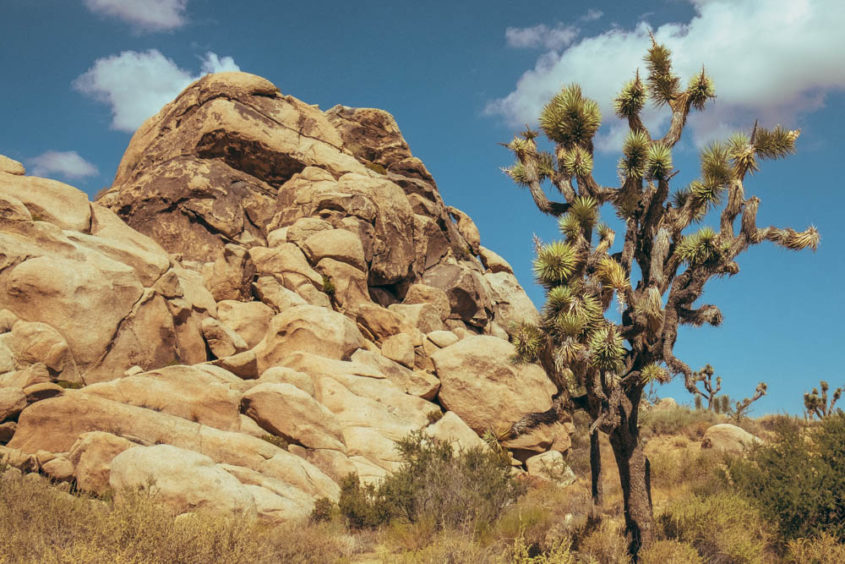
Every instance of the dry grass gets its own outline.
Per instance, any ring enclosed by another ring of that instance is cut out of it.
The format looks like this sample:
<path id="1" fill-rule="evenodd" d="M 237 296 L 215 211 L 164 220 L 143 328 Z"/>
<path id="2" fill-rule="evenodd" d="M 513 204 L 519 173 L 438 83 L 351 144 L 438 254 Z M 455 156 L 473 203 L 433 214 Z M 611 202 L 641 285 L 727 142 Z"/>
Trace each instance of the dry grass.
<path id="1" fill-rule="evenodd" d="M 266 526 L 254 521 L 199 514 L 176 518 L 166 509 L 154 503 L 144 494 L 126 496 L 123 503 L 113 504 L 87 497 L 71 495 L 55 487 L 48 487 L 45 480 L 29 476 L 0 479 L 0 563 L 102 563 L 107 564 L 186 563 L 195 564 L 213 562 L 242 563 L 285 562 L 289 563 L 334 562 L 346 559 L 363 549 L 358 540 L 331 524 L 314 525 L 306 524 L 275 527 Z"/>

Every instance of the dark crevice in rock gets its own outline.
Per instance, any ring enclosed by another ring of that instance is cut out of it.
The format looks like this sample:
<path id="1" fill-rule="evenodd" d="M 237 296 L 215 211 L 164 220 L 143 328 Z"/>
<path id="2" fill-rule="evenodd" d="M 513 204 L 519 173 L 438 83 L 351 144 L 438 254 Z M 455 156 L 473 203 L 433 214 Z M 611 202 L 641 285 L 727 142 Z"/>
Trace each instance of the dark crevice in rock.
<path id="1" fill-rule="evenodd" d="M 306 165 L 290 156 L 285 154 L 274 152 L 260 143 L 246 139 L 233 132 L 220 129 L 207 133 L 200 139 L 196 148 L 198 157 L 208 159 L 221 158 L 226 164 L 235 169 L 261 179 L 272 186 L 279 187 L 297 173 L 301 172 Z"/>

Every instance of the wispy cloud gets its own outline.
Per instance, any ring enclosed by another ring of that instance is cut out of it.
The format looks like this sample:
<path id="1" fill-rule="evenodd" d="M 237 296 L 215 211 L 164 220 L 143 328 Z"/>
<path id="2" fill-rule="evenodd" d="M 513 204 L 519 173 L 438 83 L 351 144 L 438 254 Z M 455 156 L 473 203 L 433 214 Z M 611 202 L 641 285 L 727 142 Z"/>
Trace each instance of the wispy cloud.
<path id="1" fill-rule="evenodd" d="M 578 35 L 579 31 L 577 27 L 558 24 L 555 28 L 550 28 L 544 24 L 522 28 L 508 27 L 505 32 L 507 45 L 514 48 L 544 48 L 548 50 L 558 50 L 571 44 Z"/>
<path id="2" fill-rule="evenodd" d="M 188 0 L 83 0 L 84 4 L 90 11 L 100 15 L 117 18 L 129 24 L 138 32 L 152 32 L 173 30 L 184 26 L 187 22 L 185 15 Z"/>
<path id="3" fill-rule="evenodd" d="M 599 19 L 605 14 L 601 11 L 596 9 L 590 9 L 582 16 L 581 16 L 580 20 L 586 22 L 594 21 Z"/>
<path id="4" fill-rule="evenodd" d="M 701 144 L 757 117 L 768 123 L 781 122 L 789 126 L 799 113 L 812 111 L 822 106 L 826 93 L 845 89 L 845 67 L 837 54 L 845 52 L 845 14 L 838 0 L 690 0 L 697 14 L 690 21 L 663 25 L 653 31 L 657 41 L 666 44 L 673 52 L 674 69 L 686 80 L 701 70 L 702 63 L 713 78 L 718 98 L 704 114 L 692 114 L 690 121 L 695 142 Z M 510 94 L 487 105 L 486 113 L 502 116 L 511 126 L 534 122 L 545 103 L 565 84 L 576 82 L 599 103 L 606 123 L 598 143 L 600 149 L 616 149 L 625 127 L 613 117 L 612 100 L 637 68 L 644 74 L 643 56 L 650 43 L 648 23 L 642 22 L 630 30 L 615 28 L 598 35 L 582 39 L 559 54 L 545 54 L 539 58 L 534 68 L 524 73 Z M 644 117 L 653 126 L 660 127 L 666 124 L 668 113 L 649 109 Z"/>
<path id="5" fill-rule="evenodd" d="M 76 179 L 99 175 L 97 167 L 87 161 L 83 158 L 75 151 L 68 151 L 64 152 L 54 151 L 48 151 L 38 156 L 28 159 L 28 163 L 31 167 L 30 173 L 35 176 L 47 177 L 58 176 L 68 179 Z"/>
<path id="6" fill-rule="evenodd" d="M 240 70 L 232 57 L 221 57 L 209 51 L 202 60 L 200 75 L 194 75 L 189 71 L 178 67 L 176 63 L 157 50 L 153 49 L 145 52 L 127 51 L 108 57 L 97 59 L 91 68 L 73 82 L 74 89 L 110 106 L 113 117 L 111 127 L 118 130 L 132 132 L 201 75 L 216 72 Z"/>

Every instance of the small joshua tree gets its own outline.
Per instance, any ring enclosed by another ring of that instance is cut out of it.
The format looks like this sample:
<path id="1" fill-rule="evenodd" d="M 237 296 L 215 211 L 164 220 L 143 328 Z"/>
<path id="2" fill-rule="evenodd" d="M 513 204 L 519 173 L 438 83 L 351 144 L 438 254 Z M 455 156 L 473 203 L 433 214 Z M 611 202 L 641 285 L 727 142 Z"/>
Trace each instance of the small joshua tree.
<path id="1" fill-rule="evenodd" d="M 672 193 L 669 184 L 674 175 L 671 149 L 680 139 L 690 110 L 702 110 L 715 93 L 710 79 L 702 69 L 684 88 L 672 70 L 669 49 L 653 41 L 645 59 L 649 74 L 644 83 L 638 74 L 623 87 L 615 102 L 616 113 L 630 126 L 619 165 L 619 187 L 600 186 L 593 176 L 593 138 L 602 122 L 597 103 L 584 97 L 578 85 L 567 86 L 549 102 L 540 115 L 540 128 L 554 146 L 550 153 L 537 147 L 539 132 L 528 129 L 508 144 L 517 162 L 505 172 L 518 184 L 527 188 L 540 211 L 558 218 L 563 240 L 538 246 L 534 273 L 547 292 L 540 328 L 525 327 L 513 337 L 521 358 L 540 361 L 559 389 L 554 408 L 543 414 L 533 414 L 513 426 L 516 434 L 559 413 L 576 402 L 591 414 L 591 446 L 597 429 L 608 434 L 620 476 L 629 549 L 633 555 L 654 537 L 649 468 L 639 436 L 638 411 L 644 388 L 651 382 L 666 382 L 674 375 L 683 375 L 688 391 L 695 393 L 695 373 L 673 353 L 679 325 L 720 325 L 723 315 L 715 304 L 696 305 L 708 280 L 739 273 L 736 257 L 751 246 L 766 240 L 794 250 L 816 247 L 820 238 L 813 226 L 801 233 L 789 228 L 757 227 L 758 197 L 745 197 L 746 177 L 758 169 L 758 160 L 784 157 L 793 152 L 798 131 L 754 127 L 750 134 L 737 133 L 728 142 L 711 144 L 701 154 L 701 178 Z M 672 111 L 671 125 L 662 137 L 653 136 L 642 123 L 639 115 L 648 98 Z M 625 224 L 622 251 L 611 253 L 615 235 L 612 228 L 598 223 L 600 207 L 610 204 Z M 721 206 L 718 230 L 707 225 L 689 233 L 691 226 Z M 621 323 L 610 322 L 604 315 L 615 297 L 621 307 Z M 543 188 L 547 181 L 563 196 L 563 201 L 550 201 Z M 599 462 L 596 440 L 592 461 Z"/>
<path id="2" fill-rule="evenodd" d="M 696 402 L 696 407 L 698 407 L 702 400 L 702 398 L 707 400 L 707 410 L 714 411 L 717 406 L 717 396 L 719 391 L 721 391 L 721 377 L 716 376 L 715 386 L 713 382 L 714 370 L 710 364 L 706 364 L 702 369 L 694 373 L 694 379 L 696 383 L 696 390 L 695 394 Z M 699 382 L 703 385 L 703 390 L 698 387 Z"/>
<path id="3" fill-rule="evenodd" d="M 707 409 L 717 413 L 728 414 L 731 410 L 731 401 L 728 395 L 717 395 L 721 390 L 721 377 L 717 377 L 713 383 L 714 368 L 708 363 L 700 370 L 693 373 L 696 408 L 701 408 L 702 398 L 707 400 Z M 745 415 L 751 404 L 765 395 L 767 391 L 767 383 L 761 382 L 757 387 L 753 396 L 734 403 L 732 415 L 737 420 L 741 420 Z M 702 384 L 703 389 L 699 388 L 698 383 Z"/>
<path id="4" fill-rule="evenodd" d="M 809 393 L 803 395 L 805 408 L 808 418 L 812 419 L 814 416 L 822 419 L 832 414 L 836 403 L 840 398 L 844 389 L 840 387 L 834 390 L 833 394 L 829 399 L 828 394 L 829 386 L 827 382 L 822 380 L 820 382 L 821 394 L 816 387 Z"/>
<path id="5" fill-rule="evenodd" d="M 752 403 L 758 400 L 767 393 L 767 385 L 764 381 L 758 384 L 754 394 L 752 397 L 744 399 L 735 403 L 732 415 L 736 421 L 741 421 L 746 415 L 747 410 L 749 409 Z"/>

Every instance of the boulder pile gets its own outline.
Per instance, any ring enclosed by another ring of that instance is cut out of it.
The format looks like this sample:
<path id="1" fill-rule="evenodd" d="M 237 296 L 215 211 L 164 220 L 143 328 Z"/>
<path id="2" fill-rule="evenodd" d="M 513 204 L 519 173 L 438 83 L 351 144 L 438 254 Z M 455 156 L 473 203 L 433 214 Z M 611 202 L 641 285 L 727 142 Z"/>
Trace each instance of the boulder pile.
<path id="1" fill-rule="evenodd" d="M 410 151 L 393 118 L 384 111 L 337 106 L 325 112 L 282 93 L 269 81 L 244 73 L 219 73 L 200 78 L 135 132 L 112 185 L 92 203 L 82 191 L 53 180 L 26 176 L 21 164 L 0 156 L 0 446 L 0 461 L 100 494 L 131 488 L 151 488 L 180 513 L 206 508 L 282 521 L 308 516 L 317 497 L 338 498 L 340 478 L 354 471 L 365 481 L 378 480 L 400 464 L 395 442 L 418 430 L 465 447 L 484 444 L 479 435 L 501 433 L 526 413 L 548 409 L 557 390 L 537 365 L 515 364 L 508 333 L 516 322 L 538 320 L 538 314 L 505 260 L 481 245 L 480 233 L 468 215 L 445 204 L 429 171 Z M 515 469 L 539 453 L 567 451 L 571 424 L 545 426 L 511 444 Z"/>

